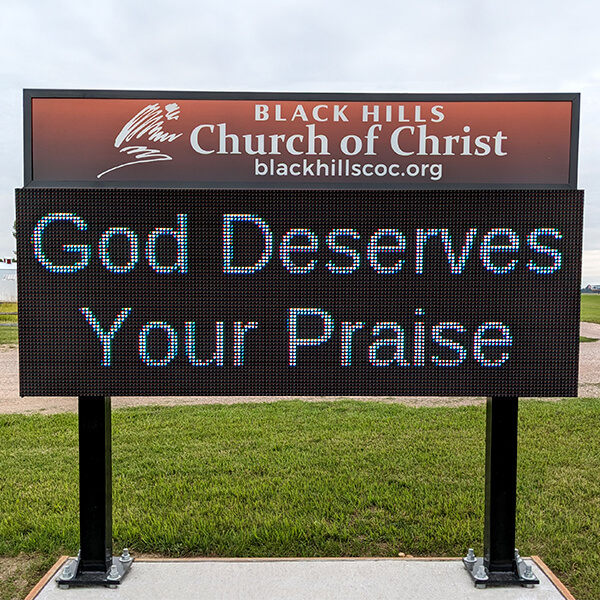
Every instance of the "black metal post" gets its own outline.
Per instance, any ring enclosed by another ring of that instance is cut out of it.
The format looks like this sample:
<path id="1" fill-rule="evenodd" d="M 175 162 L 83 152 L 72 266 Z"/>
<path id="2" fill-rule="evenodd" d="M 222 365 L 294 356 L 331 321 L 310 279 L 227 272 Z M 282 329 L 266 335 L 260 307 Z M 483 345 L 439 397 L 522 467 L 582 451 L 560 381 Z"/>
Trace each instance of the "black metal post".
<path id="1" fill-rule="evenodd" d="M 79 396 L 79 469 L 80 497 L 80 544 L 81 552 L 79 569 L 83 571 L 108 573 L 112 564 L 112 447 L 111 424 L 111 397 Z"/>
<path id="2" fill-rule="evenodd" d="M 518 397 L 488 397 L 487 403 L 484 538 L 484 559 L 476 559 L 471 550 L 464 562 L 477 585 L 482 587 L 494 585 L 525 585 L 530 586 L 539 582 L 528 567 L 524 563 L 515 548 L 518 435 Z"/>
<path id="3" fill-rule="evenodd" d="M 113 587 L 119 584 L 131 565 L 133 560 L 126 549 L 120 558 L 114 558 L 112 554 L 112 454 L 111 401 L 110 397 L 94 396 L 80 396 L 78 401 L 79 419 L 79 476 L 80 498 L 80 553 L 76 560 L 67 565 L 58 579 L 59 587 L 103 585 Z"/>
<path id="4" fill-rule="evenodd" d="M 490 571 L 499 572 L 512 571 L 514 568 L 516 513 L 517 451 L 518 417 L 518 397 L 489 397 L 487 401 L 486 456 L 485 505 L 484 540 L 484 565 Z"/>

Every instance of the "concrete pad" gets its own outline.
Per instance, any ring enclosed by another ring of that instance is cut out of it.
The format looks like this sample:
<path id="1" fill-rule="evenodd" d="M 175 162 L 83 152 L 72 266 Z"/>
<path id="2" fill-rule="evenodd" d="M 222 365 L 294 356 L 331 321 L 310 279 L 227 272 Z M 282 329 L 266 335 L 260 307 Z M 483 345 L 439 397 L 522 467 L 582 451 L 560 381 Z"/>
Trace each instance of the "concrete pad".
<path id="1" fill-rule="evenodd" d="M 204 559 L 182 560 L 136 560 L 120 586 L 114 589 L 100 587 L 59 589 L 55 580 L 67 559 L 59 561 L 26 600 L 235 600 L 376 600 L 575 600 L 539 559 L 526 559 L 526 563 L 532 565 L 540 583 L 532 588 L 516 587 L 477 589 L 459 559 Z"/>

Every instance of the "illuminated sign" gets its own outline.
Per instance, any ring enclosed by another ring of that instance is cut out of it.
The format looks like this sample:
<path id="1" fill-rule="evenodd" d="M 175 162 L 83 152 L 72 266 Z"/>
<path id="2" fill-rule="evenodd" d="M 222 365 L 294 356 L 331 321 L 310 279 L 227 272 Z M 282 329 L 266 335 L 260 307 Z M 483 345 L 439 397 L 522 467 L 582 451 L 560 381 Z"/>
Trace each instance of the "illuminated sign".
<path id="1" fill-rule="evenodd" d="M 477 188 L 550 188 L 575 189 L 579 116 L 579 94 L 420 94 L 299 94 L 132 92 L 28 90 L 24 94 L 26 186 L 57 187 L 323 188 L 424 189 Z"/>
<path id="2" fill-rule="evenodd" d="M 20 382 L 22 395 L 340 395 L 398 396 L 402 395 L 553 396 L 576 395 L 579 336 L 579 302 L 583 192 L 573 190 L 236 190 L 44 189 L 17 189 L 19 276 Z M 324 118 L 331 113 L 322 108 L 311 113 Z"/>

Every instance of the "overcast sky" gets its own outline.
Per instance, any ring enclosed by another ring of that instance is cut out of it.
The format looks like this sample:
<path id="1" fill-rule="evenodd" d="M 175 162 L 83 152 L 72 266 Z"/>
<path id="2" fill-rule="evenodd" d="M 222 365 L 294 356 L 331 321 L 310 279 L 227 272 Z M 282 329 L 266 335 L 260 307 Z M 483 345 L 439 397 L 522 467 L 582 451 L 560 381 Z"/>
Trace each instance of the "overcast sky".
<path id="1" fill-rule="evenodd" d="M 600 4 L 595 0 L 419 0 L 415 2 L 335 0 L 264 0 L 258 3 L 239 0 L 208 2 L 197 0 L 1 0 L 0 9 L 0 256 L 11 256 L 13 251 L 14 189 L 23 185 L 22 150 L 22 88 L 226 91 L 445 92 L 580 92 L 582 96 L 579 165 L 579 188 L 586 190 L 583 284 L 600 282 Z"/>

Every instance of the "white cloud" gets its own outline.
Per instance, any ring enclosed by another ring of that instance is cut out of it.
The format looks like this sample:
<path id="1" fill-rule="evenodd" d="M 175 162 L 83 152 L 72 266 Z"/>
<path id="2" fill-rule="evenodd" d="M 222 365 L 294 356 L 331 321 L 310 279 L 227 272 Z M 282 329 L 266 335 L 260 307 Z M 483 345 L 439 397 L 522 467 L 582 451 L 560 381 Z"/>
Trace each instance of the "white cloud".
<path id="1" fill-rule="evenodd" d="M 582 288 L 589 284 L 600 285 L 600 250 L 584 250 L 583 254 L 582 275 Z"/>
<path id="2" fill-rule="evenodd" d="M 212 3 L 189 0 L 98 0 L 88 4 L 75 0 L 2 0 L 0 10 L 0 255 L 12 252 L 13 189 L 22 184 L 22 141 L 21 92 L 23 88 L 226 90 L 447 92 L 582 91 L 580 182 L 586 190 L 586 250 L 600 248 L 600 237 L 587 232 L 600 225 L 600 211 L 595 209 L 600 192 L 600 121 L 596 107 L 600 105 L 600 77 L 597 64 L 600 46 L 597 28 L 600 6 L 587 0 L 549 0 L 542 8 L 538 0 L 456 0 L 423 0 L 413 3 L 372 0 L 367 4 L 353 0 L 266 0 L 258 5 L 240 0 L 223 0 Z"/>

